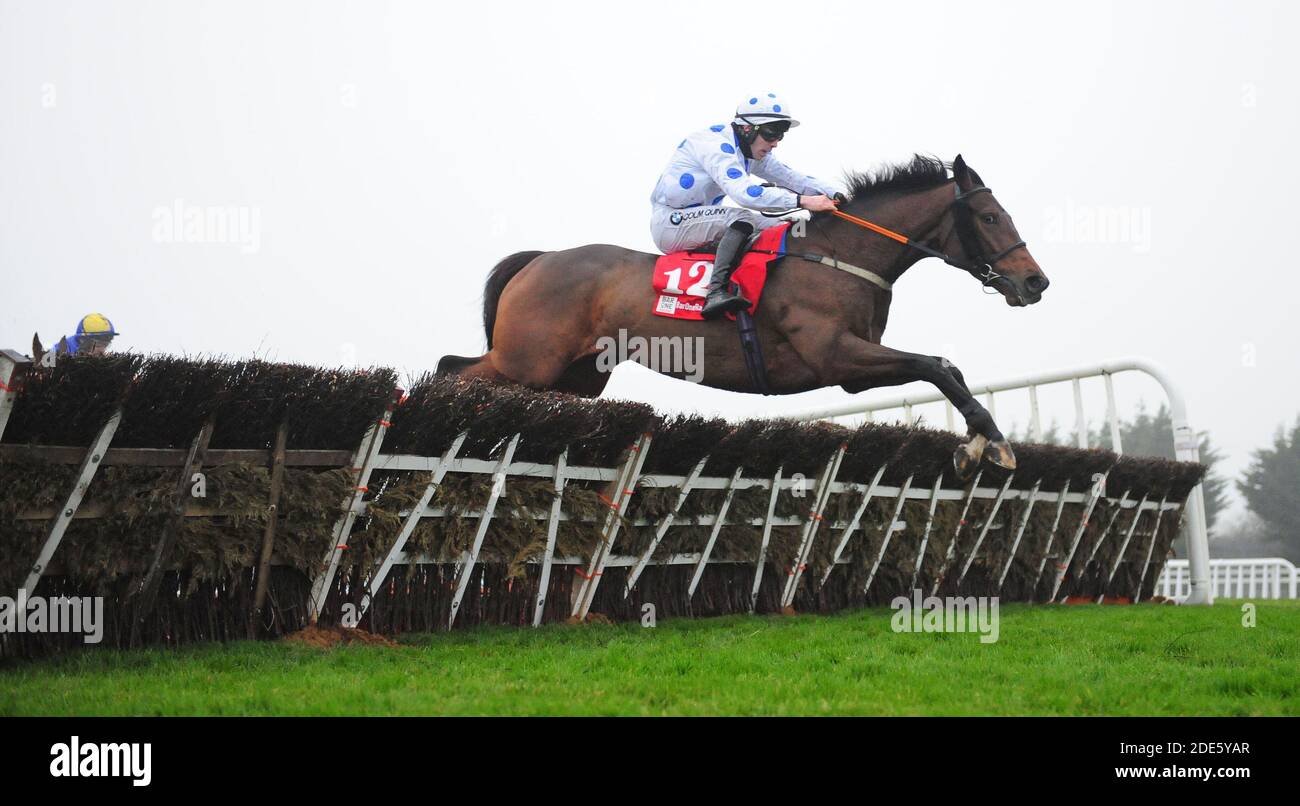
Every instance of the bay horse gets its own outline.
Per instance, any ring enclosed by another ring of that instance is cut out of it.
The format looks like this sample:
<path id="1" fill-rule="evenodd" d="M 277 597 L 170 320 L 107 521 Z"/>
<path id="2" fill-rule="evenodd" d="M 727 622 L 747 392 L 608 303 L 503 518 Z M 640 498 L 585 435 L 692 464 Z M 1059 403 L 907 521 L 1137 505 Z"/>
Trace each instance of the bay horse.
<path id="1" fill-rule="evenodd" d="M 849 194 L 836 213 L 816 213 L 807 221 L 802 238 L 787 238 L 788 254 L 772 264 L 755 318 L 771 394 L 793 394 L 835 385 L 851 393 L 921 380 L 935 385 L 964 417 L 970 438 L 955 453 L 957 476 L 965 479 L 982 457 L 1007 470 L 1015 467 L 1015 455 L 989 413 L 970 392 L 959 369 L 942 357 L 906 352 L 881 345 L 894 284 L 919 259 L 932 255 L 967 271 L 1014 307 L 1036 304 L 1049 283 L 1002 206 L 960 155 L 950 164 L 918 154 L 907 164 L 889 166 L 872 174 L 848 173 Z M 657 256 L 604 243 L 557 251 L 524 251 L 503 258 L 491 272 L 485 285 L 483 319 L 489 352 L 479 357 L 444 356 L 436 371 L 594 397 L 605 388 L 611 367 L 596 360 L 609 339 L 667 337 L 700 338 L 702 369 L 691 378 L 711 387 L 741 392 L 757 392 L 745 363 L 734 321 L 685 321 L 652 314 L 656 296 L 651 280 Z M 663 374 L 683 378 L 684 372 L 653 366 Z"/>

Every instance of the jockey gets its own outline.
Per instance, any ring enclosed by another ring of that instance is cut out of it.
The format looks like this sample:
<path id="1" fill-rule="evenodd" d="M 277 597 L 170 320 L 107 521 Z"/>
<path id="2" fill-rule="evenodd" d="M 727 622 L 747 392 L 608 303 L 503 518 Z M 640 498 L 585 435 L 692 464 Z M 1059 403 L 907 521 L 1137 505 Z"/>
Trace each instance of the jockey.
<path id="1" fill-rule="evenodd" d="M 91 313 L 79 320 L 74 337 L 63 337 L 56 349 L 58 353 L 99 355 L 106 351 L 114 337 L 120 334 L 115 330 L 111 321 L 100 313 Z"/>
<path id="2" fill-rule="evenodd" d="M 750 307 L 750 302 L 730 291 L 730 277 L 753 230 L 784 224 L 781 219 L 762 216 L 754 211 L 774 211 L 801 208 L 816 212 L 835 209 L 831 197 L 840 191 L 835 185 L 792 170 L 770 154 L 789 129 L 800 124 L 790 114 L 789 106 L 772 93 L 747 97 L 741 102 L 730 125 L 718 124 L 689 135 L 679 145 L 652 193 L 652 234 L 657 248 L 666 253 L 717 244 L 715 262 L 702 315 L 707 319 Z M 726 197 L 742 207 L 722 205 Z"/>

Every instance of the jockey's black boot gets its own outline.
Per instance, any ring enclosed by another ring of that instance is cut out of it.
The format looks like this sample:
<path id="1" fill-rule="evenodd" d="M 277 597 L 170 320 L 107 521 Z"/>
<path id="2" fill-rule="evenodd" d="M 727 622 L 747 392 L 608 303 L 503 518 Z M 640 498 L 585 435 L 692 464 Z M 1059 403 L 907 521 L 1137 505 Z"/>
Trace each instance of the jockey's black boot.
<path id="1" fill-rule="evenodd" d="M 749 308 L 752 303 L 730 290 L 730 280 L 732 272 L 739 262 L 741 251 L 753 232 L 753 225 L 743 221 L 736 221 L 731 224 L 719 242 L 716 252 L 713 271 L 707 291 L 707 300 L 701 315 L 706 319 L 714 319 L 730 312 L 735 312 Z"/>

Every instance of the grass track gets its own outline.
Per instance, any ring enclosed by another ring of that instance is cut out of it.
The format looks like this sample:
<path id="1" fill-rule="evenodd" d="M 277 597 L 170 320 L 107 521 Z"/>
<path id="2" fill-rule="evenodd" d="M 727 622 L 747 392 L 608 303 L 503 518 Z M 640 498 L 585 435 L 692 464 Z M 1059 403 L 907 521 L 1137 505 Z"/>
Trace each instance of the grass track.
<path id="1" fill-rule="evenodd" d="M 0 715 L 237 715 L 452 715 L 717 715 L 1300 715 L 1300 601 L 1257 601 L 1257 627 L 1243 628 L 1241 601 L 1223 601 L 1210 608 L 1156 606 L 1002 606 L 999 641 L 981 645 L 976 634 L 895 634 L 890 627 L 891 610 L 879 609 L 828 616 L 756 617 L 662 621 L 653 629 L 627 625 L 550 626 L 541 629 L 485 628 L 461 633 L 403 636 L 400 649 L 354 645 L 324 650 L 281 642 L 241 642 L 172 650 L 75 652 L 55 659 L 0 665 Z"/>

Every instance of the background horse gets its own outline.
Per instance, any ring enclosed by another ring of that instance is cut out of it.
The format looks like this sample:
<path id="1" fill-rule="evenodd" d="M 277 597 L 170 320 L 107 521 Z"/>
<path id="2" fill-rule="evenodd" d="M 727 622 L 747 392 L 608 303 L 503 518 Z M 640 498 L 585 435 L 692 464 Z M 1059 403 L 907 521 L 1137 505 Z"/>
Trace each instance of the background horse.
<path id="1" fill-rule="evenodd" d="M 930 254 L 969 272 L 1015 307 L 1036 303 L 1049 283 L 1003 208 L 959 155 L 950 166 L 936 159 L 916 155 L 909 164 L 848 176 L 850 197 L 839 210 L 906 235 L 910 242 L 900 242 L 833 213 L 817 213 L 808 221 L 803 238 L 787 238 L 788 255 L 772 265 L 755 319 L 772 394 L 793 394 L 835 385 L 851 393 L 921 380 L 935 385 L 964 417 L 971 437 L 955 454 L 958 475 L 966 477 L 982 455 L 1000 467 L 1015 468 L 1015 456 L 987 410 L 971 394 L 960 371 L 944 358 L 901 351 L 880 345 L 893 293 L 888 287 L 916 262 Z M 710 387 L 755 393 L 732 320 L 688 321 L 654 315 L 653 267 L 658 256 L 610 245 L 598 244 L 551 252 L 527 251 L 507 256 L 490 272 L 484 292 L 484 325 L 490 351 L 476 358 L 444 356 L 437 371 L 595 397 L 606 387 L 610 367 L 596 360 L 611 338 L 621 345 L 635 337 L 699 338 L 702 370 L 691 377 Z M 822 255 L 869 271 L 885 281 L 879 284 L 817 262 Z M 652 366 L 664 374 L 684 378 L 681 368 Z"/>

